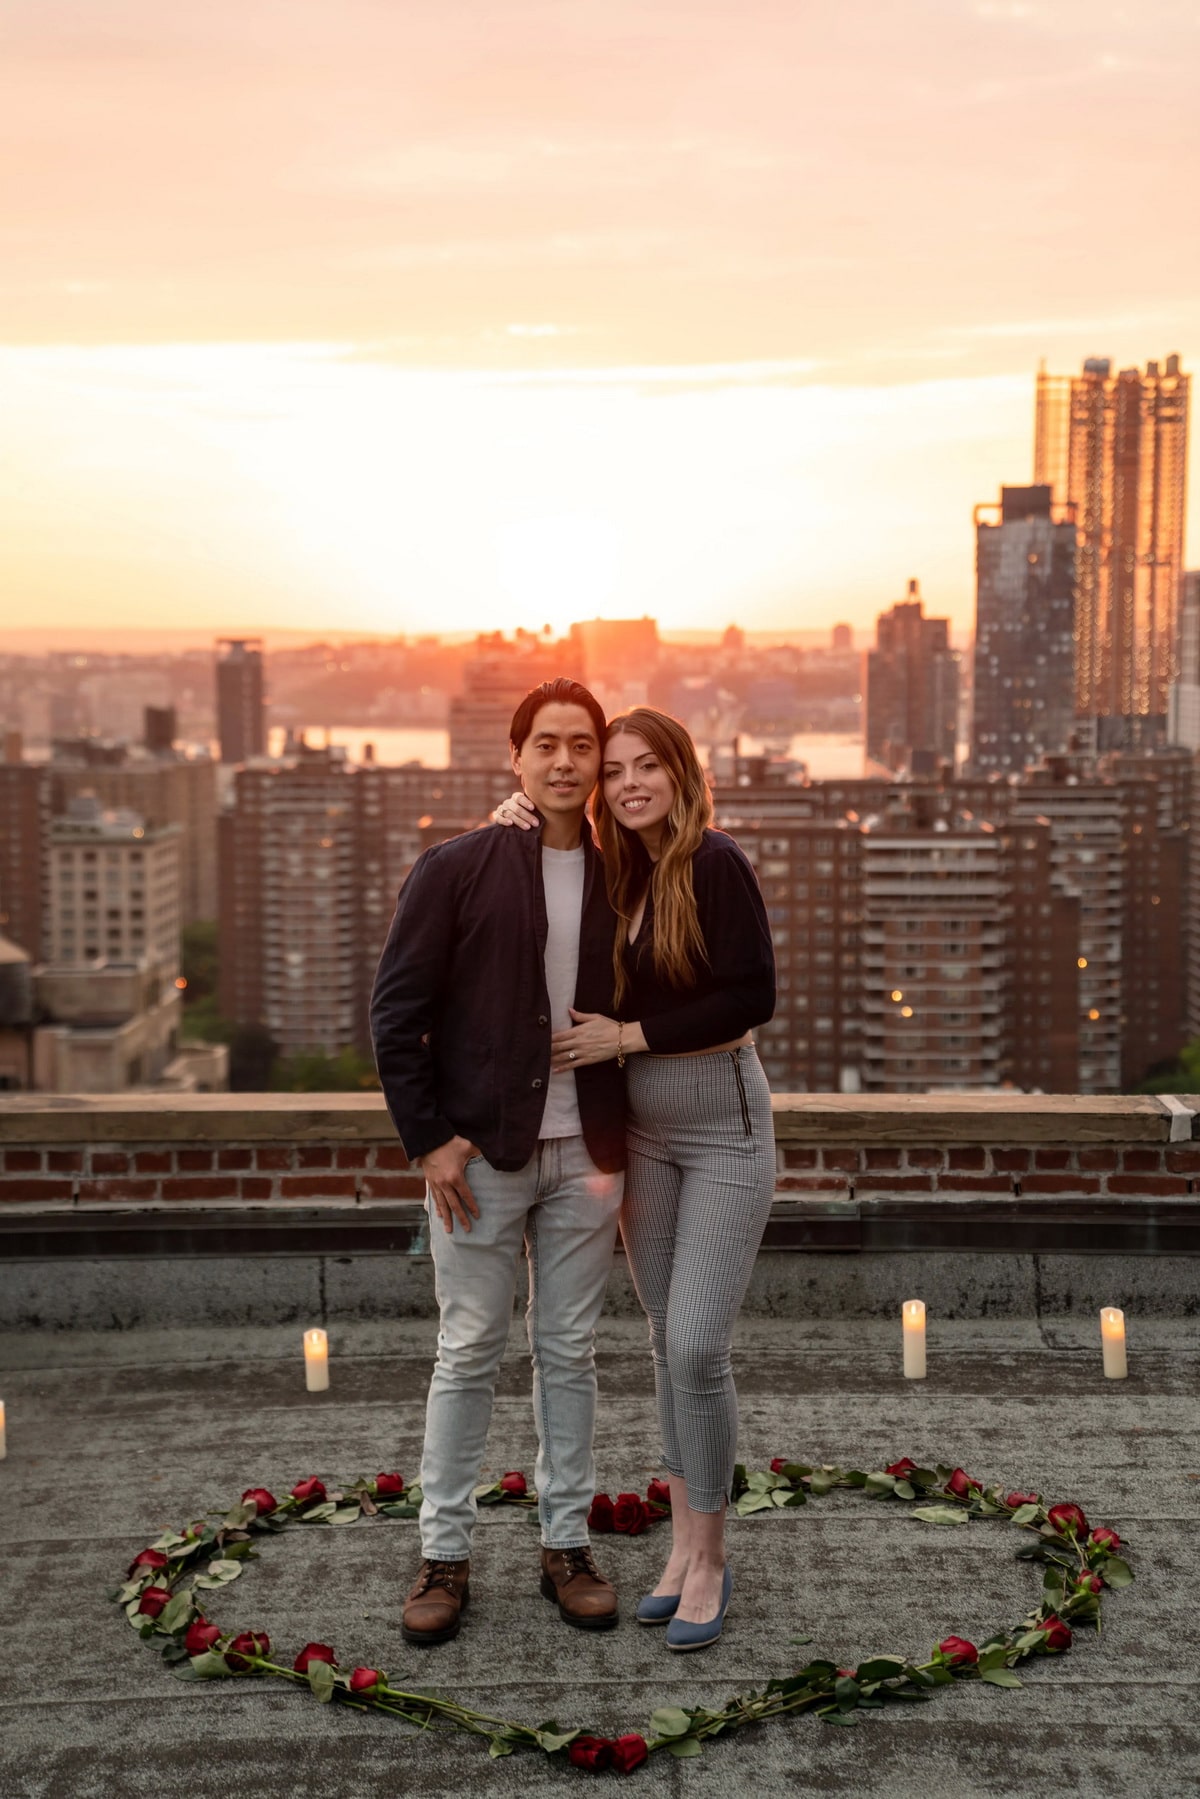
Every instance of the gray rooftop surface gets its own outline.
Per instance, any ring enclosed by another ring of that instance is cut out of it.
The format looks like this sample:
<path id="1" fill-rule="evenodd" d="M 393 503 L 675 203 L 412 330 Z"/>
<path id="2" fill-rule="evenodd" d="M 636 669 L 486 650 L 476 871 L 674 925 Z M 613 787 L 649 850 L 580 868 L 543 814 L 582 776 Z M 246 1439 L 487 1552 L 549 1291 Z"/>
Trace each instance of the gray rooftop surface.
<path id="1" fill-rule="evenodd" d="M 305 1394 L 297 1330 L 20 1334 L 0 1338 L 0 1393 L 7 1402 L 9 1455 L 0 1467 L 0 1790 L 5 1799 L 216 1799 L 216 1795 L 445 1795 L 585 1790 L 589 1775 L 530 1754 L 492 1762 L 481 1743 L 326 1706 L 272 1682 L 179 1683 L 103 1598 L 132 1555 L 162 1530 L 233 1502 L 252 1483 L 283 1493 L 299 1478 L 416 1471 L 435 1325 L 426 1319 L 332 1328 L 332 1390 Z M 660 1754 L 630 1778 L 645 1793 L 830 1795 L 1031 1799 L 1064 1793 L 1186 1795 L 1200 1788 L 1200 1679 L 1194 1539 L 1200 1508 L 1200 1344 L 1195 1319 L 1130 1318 L 1130 1379 L 1105 1382 L 1092 1319 L 930 1324 L 929 1379 L 901 1379 L 898 1322 L 744 1319 L 737 1352 L 744 1460 L 763 1468 L 776 1453 L 871 1470 L 902 1455 L 961 1463 L 972 1475 L 1074 1501 L 1127 1538 L 1136 1584 L 1106 1598 L 1103 1638 L 1081 1632 L 1068 1656 L 1027 1663 L 1020 1692 L 961 1683 L 924 1705 L 864 1714 L 847 1730 L 805 1716 L 748 1729 L 684 1763 Z M 268 1630 L 282 1660 L 312 1637 L 334 1643 L 344 1667 L 362 1661 L 517 1720 L 644 1732 L 656 1704 L 722 1701 L 823 1653 L 850 1666 L 871 1652 L 923 1656 L 949 1631 L 982 1640 L 1036 1603 L 1040 1571 L 1012 1557 L 1016 1531 L 1001 1521 L 952 1530 L 913 1521 L 904 1506 L 837 1491 L 797 1512 L 731 1521 L 728 1536 L 736 1582 L 724 1638 L 707 1654 L 675 1658 L 631 1617 L 636 1597 L 655 1580 L 665 1545 L 655 1537 L 598 1539 L 599 1560 L 618 1582 L 625 1612 L 618 1631 L 596 1636 L 566 1628 L 537 1591 L 537 1534 L 519 1511 L 485 1511 L 476 1534 L 472 1607 L 458 1641 L 430 1651 L 407 1649 L 399 1634 L 400 1602 L 419 1560 L 415 1524 L 395 1521 L 289 1531 L 207 1608 L 219 1624 Z M 609 1318 L 601 1328 L 599 1486 L 642 1491 L 658 1464 L 651 1375 L 641 1323 Z M 534 1465 L 527 1354 L 515 1329 L 499 1388 L 487 1460 L 493 1473 Z"/>

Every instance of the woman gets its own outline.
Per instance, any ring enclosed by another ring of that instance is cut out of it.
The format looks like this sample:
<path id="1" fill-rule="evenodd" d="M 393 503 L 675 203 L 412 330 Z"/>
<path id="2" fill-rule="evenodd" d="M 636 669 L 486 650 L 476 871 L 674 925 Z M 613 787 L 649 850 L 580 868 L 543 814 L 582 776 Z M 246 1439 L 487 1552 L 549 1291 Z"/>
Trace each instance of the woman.
<path id="1" fill-rule="evenodd" d="M 681 723 L 654 709 L 639 706 L 611 721 L 593 808 L 617 924 L 614 956 L 615 1018 L 572 1011 L 575 1027 L 553 1036 L 552 1070 L 566 1070 L 614 1057 L 628 1068 L 628 1157 L 621 1229 L 635 1286 L 649 1320 L 659 1414 L 672 1501 L 672 1549 L 660 1580 L 636 1609 L 640 1623 L 667 1625 L 667 1645 L 676 1651 L 704 1648 L 720 1636 L 733 1580 L 725 1558 L 724 1519 L 735 1463 L 737 1408 L 730 1356 L 733 1327 L 751 1273 L 774 1192 L 775 1154 L 769 1090 L 749 1032 L 775 1009 L 774 960 L 769 927 L 753 868 L 732 838 L 711 828 L 711 798 L 694 745 Z M 496 812 L 502 822 L 530 822 L 523 796 L 516 795 Z"/>

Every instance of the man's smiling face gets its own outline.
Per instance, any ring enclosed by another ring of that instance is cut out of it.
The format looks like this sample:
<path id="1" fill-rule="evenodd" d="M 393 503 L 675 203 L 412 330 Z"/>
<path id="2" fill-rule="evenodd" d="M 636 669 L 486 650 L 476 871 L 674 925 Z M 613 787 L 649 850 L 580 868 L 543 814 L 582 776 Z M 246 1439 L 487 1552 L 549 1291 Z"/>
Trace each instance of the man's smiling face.
<path id="1" fill-rule="evenodd" d="M 521 746 L 511 745 L 512 765 L 525 792 L 546 818 L 564 818 L 573 813 L 581 815 L 599 775 L 601 748 L 593 721 L 583 706 L 554 702 L 540 707 L 534 718 L 532 729 Z"/>

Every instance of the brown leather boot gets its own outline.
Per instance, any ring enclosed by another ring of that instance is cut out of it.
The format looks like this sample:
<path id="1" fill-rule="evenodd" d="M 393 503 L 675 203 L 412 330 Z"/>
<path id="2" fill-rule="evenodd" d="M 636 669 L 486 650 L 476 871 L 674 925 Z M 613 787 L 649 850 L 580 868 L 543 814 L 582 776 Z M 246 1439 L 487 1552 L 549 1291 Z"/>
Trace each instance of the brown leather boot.
<path id="1" fill-rule="evenodd" d="M 430 1645 L 450 1640 L 458 1634 L 461 1614 L 468 1602 L 469 1559 L 454 1561 L 423 1561 L 416 1582 L 407 1597 L 402 1616 L 402 1636 L 406 1642 L 416 1645 Z"/>
<path id="2" fill-rule="evenodd" d="M 565 1622 L 578 1628 L 600 1630 L 614 1628 L 618 1622 L 617 1597 L 614 1587 L 597 1570 L 589 1546 L 561 1550 L 543 1548 L 541 1552 L 542 1573 L 540 1587 L 543 1596 L 557 1603 L 560 1615 Z"/>

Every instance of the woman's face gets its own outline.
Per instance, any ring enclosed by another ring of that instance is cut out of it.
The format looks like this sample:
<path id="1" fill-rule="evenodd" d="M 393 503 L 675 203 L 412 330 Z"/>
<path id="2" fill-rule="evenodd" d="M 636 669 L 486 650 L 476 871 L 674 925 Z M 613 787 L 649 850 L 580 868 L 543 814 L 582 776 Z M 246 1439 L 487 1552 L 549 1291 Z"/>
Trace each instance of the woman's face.
<path id="1" fill-rule="evenodd" d="M 661 841 L 664 825 L 675 799 L 675 784 L 644 737 L 633 731 L 622 731 L 609 737 L 604 750 L 601 776 L 606 804 L 619 823 L 640 835 L 652 853 Z"/>

